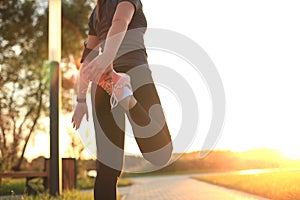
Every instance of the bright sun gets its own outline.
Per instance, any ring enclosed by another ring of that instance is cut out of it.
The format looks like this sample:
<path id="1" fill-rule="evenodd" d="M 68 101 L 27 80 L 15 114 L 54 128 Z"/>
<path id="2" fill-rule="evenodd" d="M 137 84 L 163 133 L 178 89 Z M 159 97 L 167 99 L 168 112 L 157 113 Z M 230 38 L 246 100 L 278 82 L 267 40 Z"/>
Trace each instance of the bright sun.
<path id="1" fill-rule="evenodd" d="M 281 151 L 285 157 L 289 158 L 290 159 L 300 159 L 300 150 L 292 148 L 288 148 L 288 149 L 281 150 Z"/>

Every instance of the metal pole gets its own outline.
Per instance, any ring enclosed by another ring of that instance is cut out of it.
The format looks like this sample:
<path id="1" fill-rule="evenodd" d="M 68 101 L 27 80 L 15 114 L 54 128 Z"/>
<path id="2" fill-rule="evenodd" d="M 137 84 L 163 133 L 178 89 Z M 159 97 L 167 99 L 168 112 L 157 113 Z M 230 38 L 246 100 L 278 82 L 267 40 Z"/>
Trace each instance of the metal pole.
<path id="1" fill-rule="evenodd" d="M 50 194 L 53 196 L 60 195 L 62 190 L 62 168 L 61 161 L 59 153 L 59 119 L 61 107 L 61 98 L 60 94 L 61 84 L 61 75 L 59 64 L 61 60 L 61 0 L 49 0 L 49 42 L 48 46 L 49 50 L 50 69 L 50 78 L 51 82 L 50 89 L 50 155 L 49 186 Z"/>

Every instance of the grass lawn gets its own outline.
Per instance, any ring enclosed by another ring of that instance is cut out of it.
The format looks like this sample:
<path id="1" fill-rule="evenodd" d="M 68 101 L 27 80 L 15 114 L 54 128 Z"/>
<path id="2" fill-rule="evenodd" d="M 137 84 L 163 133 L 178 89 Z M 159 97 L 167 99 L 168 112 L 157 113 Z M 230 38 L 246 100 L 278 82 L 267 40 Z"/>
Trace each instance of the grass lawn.
<path id="1" fill-rule="evenodd" d="M 24 195 L 23 197 L 19 198 L 14 198 L 14 196 L 13 195 L 5 199 L 3 198 L 1 199 L 6 200 L 15 200 L 13 199 L 20 200 L 18 199 L 27 200 L 89 200 L 93 199 L 93 191 L 86 192 L 82 192 L 78 190 L 74 190 L 72 191 L 64 191 L 62 195 L 58 197 L 52 197 L 48 194 L 50 193 L 41 193 L 35 196 L 31 195 Z M 119 194 L 117 200 L 120 200 L 121 198 L 121 197 Z M 1 198 L 1 194 L 0 196 Z"/>
<path id="2" fill-rule="evenodd" d="M 65 192 L 59 197 L 51 197 L 50 195 L 40 194 L 42 195 L 32 196 L 24 196 L 24 200 L 89 200 L 93 199 L 93 192 L 81 192 L 77 190 L 73 190 L 75 191 L 69 191 Z M 118 196 L 117 200 L 120 200 L 121 198 L 121 196 Z"/>
<path id="3" fill-rule="evenodd" d="M 77 190 L 72 190 L 74 191 L 65 191 L 61 196 L 57 197 L 52 197 L 48 194 L 40 194 L 36 196 L 24 196 L 24 200 L 89 200 L 93 199 L 93 192 L 81 192 Z"/>
<path id="4" fill-rule="evenodd" d="M 274 172 L 258 174 L 243 174 L 245 175 L 237 174 L 215 175 L 210 175 L 198 177 L 195 177 L 195 179 L 223 186 L 230 188 L 239 190 L 258 195 L 268 198 L 276 200 L 300 200 L 300 171 L 282 171 L 280 172 Z"/>
<path id="5" fill-rule="evenodd" d="M 25 186 L 26 180 L 25 178 L 21 179 L 17 179 L 3 178 L 1 182 L 0 191 L 0 195 L 14 195 L 23 194 L 26 192 L 26 188 Z M 32 188 L 38 192 L 43 192 L 44 190 L 43 183 L 42 179 L 33 179 L 35 180 L 31 180 L 30 183 L 29 183 Z"/>
<path id="6" fill-rule="evenodd" d="M 24 196 L 24 200 L 38 200 L 42 199 L 59 200 L 82 200 L 89 199 L 87 200 L 93 199 L 93 192 L 83 192 L 79 190 L 90 189 L 92 189 L 94 184 L 94 178 L 90 178 L 88 177 L 86 178 L 78 179 L 77 182 L 77 186 L 76 190 L 70 191 L 64 191 L 62 195 L 59 197 L 55 198 L 51 197 L 46 193 L 44 191 L 42 183 L 42 180 L 38 179 L 30 181 L 30 185 L 36 190 L 40 193 L 36 196 Z M 25 193 L 25 179 L 2 179 L 2 183 L 0 189 L 0 196 L 3 195 L 11 195 L 11 197 L 14 195 L 21 195 Z M 121 179 L 117 182 L 119 187 L 123 186 L 127 186 L 133 184 L 132 180 L 126 179 Z M 10 199 L 14 199 L 12 198 L 7 198 Z"/>

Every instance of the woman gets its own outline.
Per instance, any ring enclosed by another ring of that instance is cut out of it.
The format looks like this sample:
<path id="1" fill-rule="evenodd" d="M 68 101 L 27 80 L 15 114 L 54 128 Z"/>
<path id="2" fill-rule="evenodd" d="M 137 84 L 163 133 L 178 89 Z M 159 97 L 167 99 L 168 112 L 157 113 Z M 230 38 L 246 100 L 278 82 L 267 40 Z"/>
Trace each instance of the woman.
<path id="1" fill-rule="evenodd" d="M 122 169 L 124 153 L 124 146 L 125 114 L 127 115 L 131 124 L 135 138 L 142 153 L 145 159 L 155 165 L 164 165 L 169 161 L 172 151 L 172 144 L 170 135 L 161 106 L 161 105 L 151 74 L 148 64 L 146 51 L 143 38 L 147 25 L 140 0 L 98 0 L 97 5 L 90 16 L 89 23 L 89 33 L 82 57 L 82 66 L 80 72 L 80 80 L 77 97 L 77 103 L 72 120 L 74 128 L 78 129 L 84 115 L 88 116 L 86 101 L 86 92 L 89 81 L 92 81 L 92 92 L 93 114 L 96 133 L 97 157 L 97 175 L 94 187 L 94 198 L 107 200 L 116 199 L 116 183 Z M 100 48 L 102 53 L 98 54 Z"/>

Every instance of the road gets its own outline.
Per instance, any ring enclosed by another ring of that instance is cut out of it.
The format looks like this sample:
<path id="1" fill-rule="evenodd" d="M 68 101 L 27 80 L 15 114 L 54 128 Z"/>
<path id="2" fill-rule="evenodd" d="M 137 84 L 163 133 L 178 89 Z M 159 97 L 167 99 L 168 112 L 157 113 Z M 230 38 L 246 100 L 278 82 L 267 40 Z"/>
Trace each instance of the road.
<path id="1" fill-rule="evenodd" d="M 135 183 L 131 186 L 118 188 L 119 194 L 124 196 L 122 200 L 267 200 L 261 197 L 221 187 L 195 180 L 189 177 L 196 175 L 174 175 L 170 176 L 157 176 L 147 177 L 129 178 Z"/>

